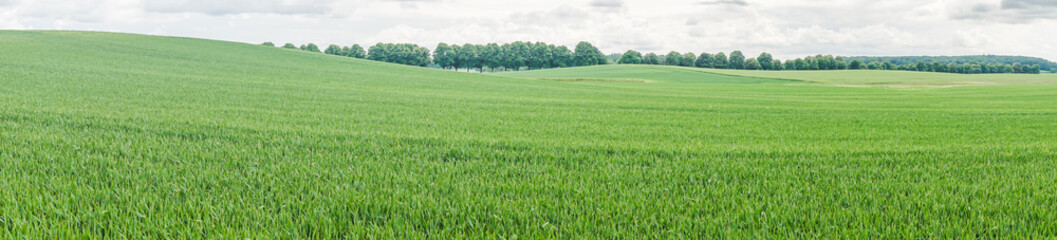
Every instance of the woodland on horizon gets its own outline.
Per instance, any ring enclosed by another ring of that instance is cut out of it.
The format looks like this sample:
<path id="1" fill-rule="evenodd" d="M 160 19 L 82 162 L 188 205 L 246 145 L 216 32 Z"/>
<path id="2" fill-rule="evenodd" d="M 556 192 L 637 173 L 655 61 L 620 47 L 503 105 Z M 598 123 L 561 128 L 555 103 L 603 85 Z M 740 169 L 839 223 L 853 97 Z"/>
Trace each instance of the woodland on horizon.
<path id="1" fill-rule="evenodd" d="M 681 53 L 674 51 L 661 55 L 630 50 L 622 54 L 605 55 L 592 44 L 583 40 L 572 49 L 565 46 L 536 42 L 517 41 L 511 43 L 465 44 L 461 45 L 440 43 L 431 51 L 427 48 L 408 43 L 379 43 L 365 50 L 359 43 L 349 46 L 330 45 L 323 51 L 313 43 L 297 46 L 291 43 L 284 44 L 282 48 L 295 49 L 328 54 L 425 67 L 430 66 L 443 69 L 489 71 L 515 71 L 609 64 L 642 64 L 724 69 L 781 71 L 786 70 L 808 71 L 815 70 L 889 70 L 975 74 L 1007 73 L 1026 74 L 1040 74 L 1043 70 L 1057 72 L 1057 63 L 1040 58 L 1016 56 L 983 55 L 961 56 L 906 56 L 888 57 L 815 55 L 783 61 L 775 58 L 765 51 L 756 57 L 749 57 L 737 50 L 730 52 L 729 56 L 725 53 Z M 266 42 L 260 45 L 275 47 L 274 43 Z"/>

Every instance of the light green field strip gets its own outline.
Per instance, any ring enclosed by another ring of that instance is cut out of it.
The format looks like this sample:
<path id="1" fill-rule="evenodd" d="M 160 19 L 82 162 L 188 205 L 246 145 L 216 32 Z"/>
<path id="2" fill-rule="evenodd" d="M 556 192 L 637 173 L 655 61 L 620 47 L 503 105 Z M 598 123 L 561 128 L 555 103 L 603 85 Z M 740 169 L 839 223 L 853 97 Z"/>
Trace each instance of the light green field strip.
<path id="1" fill-rule="evenodd" d="M 759 71 L 715 69 L 698 69 L 705 72 L 739 76 L 799 80 L 835 84 L 860 85 L 893 86 L 961 86 L 984 85 L 1048 85 L 1057 84 L 1057 75 L 1047 74 L 960 74 L 902 71 L 854 70 L 822 71 Z"/>
<path id="2" fill-rule="evenodd" d="M 494 75 L 525 78 L 546 78 L 551 79 L 564 78 L 610 78 L 631 77 L 648 80 L 676 82 L 685 81 L 708 81 L 714 83 L 729 82 L 733 79 L 742 83 L 757 82 L 814 83 L 822 83 L 837 86 L 868 87 L 944 87 L 994 85 L 1057 85 L 1057 75 L 1049 74 L 960 74 L 896 71 L 856 70 L 826 71 L 758 71 L 696 68 L 650 65 L 608 65 L 600 66 L 532 71 L 495 73 Z"/>

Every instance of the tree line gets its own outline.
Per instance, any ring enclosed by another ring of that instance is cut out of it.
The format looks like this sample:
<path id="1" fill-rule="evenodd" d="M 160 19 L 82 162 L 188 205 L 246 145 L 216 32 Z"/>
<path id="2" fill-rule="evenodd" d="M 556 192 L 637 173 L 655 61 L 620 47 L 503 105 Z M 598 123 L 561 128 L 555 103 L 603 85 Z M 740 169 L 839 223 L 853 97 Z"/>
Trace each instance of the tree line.
<path id="1" fill-rule="evenodd" d="M 898 65 L 888 62 L 873 62 L 866 64 L 859 62 L 859 69 L 884 70 L 898 70 L 909 71 L 936 72 L 970 74 L 1012 73 L 1021 74 L 1040 74 L 1042 69 L 1037 65 L 1023 65 L 1019 63 L 1008 64 L 992 63 L 975 63 L 975 62 L 959 64 L 951 63 L 944 64 L 935 62 L 929 63 L 921 62 Z M 860 60 L 854 60 L 854 64 Z"/>
<path id="2" fill-rule="evenodd" d="M 654 53 L 648 53 L 644 55 L 637 51 L 629 50 L 622 55 L 618 61 L 619 64 L 647 64 L 706 68 L 725 69 L 762 70 L 784 70 L 784 66 L 781 60 L 776 59 L 770 54 L 765 52 L 754 58 L 748 58 L 740 51 L 735 51 L 731 52 L 729 58 L 724 52 L 719 52 L 715 54 L 707 53 L 695 54 L 691 52 L 683 53 L 672 51 L 665 55 L 658 55 Z"/>
<path id="3" fill-rule="evenodd" d="M 809 56 L 792 60 L 782 61 L 765 52 L 754 58 L 748 58 L 740 51 L 734 51 L 728 56 L 721 52 L 715 54 L 703 53 L 696 55 L 690 52 L 684 53 L 673 51 L 665 55 L 650 53 L 643 55 L 639 52 L 632 50 L 628 50 L 618 60 L 617 64 L 647 64 L 724 69 L 759 70 L 798 70 L 802 71 L 815 70 L 891 70 L 937 72 L 968 74 L 1007 73 L 1034 74 L 1041 73 L 1039 65 L 1026 65 L 1018 63 L 1007 64 L 997 63 L 981 63 L 971 62 L 959 64 L 952 63 L 926 62 L 907 63 L 899 65 L 886 61 L 876 61 L 866 62 L 859 60 L 848 60 L 841 56 L 823 55 Z"/>
<path id="4" fill-rule="evenodd" d="M 427 49 L 414 44 L 404 43 L 399 44 L 391 43 L 379 43 L 371 47 L 366 51 L 357 44 L 350 47 L 343 47 L 336 45 L 331 45 L 322 53 L 387 62 L 419 66 L 427 66 L 431 64 L 444 69 L 461 69 L 483 71 L 487 69 L 491 71 L 517 71 L 523 69 L 540 69 L 608 64 L 607 58 L 592 44 L 588 42 L 579 42 L 572 51 L 568 47 L 538 42 L 519 42 L 501 44 L 496 43 L 482 44 L 455 44 L 439 43 L 432 53 Z M 293 44 L 287 43 L 282 48 L 297 49 L 312 52 L 321 52 L 317 45 L 311 43 L 297 47 Z M 266 42 L 261 45 L 274 47 L 274 43 Z"/>
<path id="5" fill-rule="evenodd" d="M 927 64 L 936 63 L 948 64 L 953 63 L 957 65 L 961 65 L 966 63 L 989 64 L 1007 64 L 1012 65 L 1016 63 L 1029 66 L 1034 65 L 1038 65 L 1040 70 L 1051 71 L 1057 71 L 1057 63 L 1042 58 L 1018 56 L 984 55 L 971 55 L 969 56 L 905 56 L 883 57 L 870 57 L 866 56 L 844 57 L 850 61 L 859 60 L 862 62 L 890 62 L 896 65 L 916 64 L 918 62 L 922 62 Z"/>
<path id="6" fill-rule="evenodd" d="M 483 72 L 486 68 L 492 71 L 517 71 L 523 68 L 531 69 L 540 69 L 607 64 L 608 62 L 603 54 L 598 49 L 588 42 L 579 42 L 572 51 L 567 47 L 539 42 L 533 43 L 520 41 L 500 45 L 496 43 L 482 44 L 453 44 L 439 43 L 433 53 L 433 62 L 439 67 L 445 69 L 475 69 Z"/>
<path id="7" fill-rule="evenodd" d="M 328 54 L 425 67 L 432 65 L 443 69 L 488 71 L 511 71 L 556 68 L 608 64 L 613 61 L 589 42 L 579 42 L 572 51 L 568 47 L 538 42 L 518 42 L 501 44 L 496 43 L 482 44 L 455 44 L 439 43 L 433 51 L 411 43 L 379 43 L 365 50 L 358 44 L 344 47 L 332 44 L 322 52 L 316 44 L 308 43 L 299 47 L 287 42 L 282 48 L 295 49 Z M 742 51 L 732 51 L 729 56 L 722 52 L 696 54 L 691 52 L 683 53 L 673 51 L 663 55 L 652 53 L 643 54 L 634 50 L 628 50 L 617 58 L 616 64 L 648 64 L 720 69 L 763 70 L 777 71 L 788 70 L 808 71 L 813 70 L 892 70 L 972 74 L 1007 73 L 1040 74 L 1041 66 L 1034 64 L 983 62 L 947 63 L 918 61 L 899 64 L 888 61 L 862 61 L 868 57 L 846 57 L 827 55 L 818 55 L 782 61 L 765 52 L 755 57 L 747 58 Z M 261 45 L 274 47 L 274 43 L 266 42 Z M 954 57 L 937 57 L 937 59 L 948 59 Z M 901 57 L 900 62 L 911 57 Z"/>
<path id="8" fill-rule="evenodd" d="M 358 58 L 366 58 L 367 54 L 366 50 L 358 44 L 354 44 L 351 46 L 344 46 L 344 47 L 333 44 L 329 45 L 327 49 L 321 52 L 317 44 L 312 43 L 304 44 L 299 47 L 291 43 L 287 43 L 280 47 L 288 49 L 299 49 L 304 51 L 315 52 L 319 53 L 320 52 L 328 54 L 335 55 Z M 260 45 L 272 47 L 275 47 L 275 44 L 271 42 L 265 42 Z"/>

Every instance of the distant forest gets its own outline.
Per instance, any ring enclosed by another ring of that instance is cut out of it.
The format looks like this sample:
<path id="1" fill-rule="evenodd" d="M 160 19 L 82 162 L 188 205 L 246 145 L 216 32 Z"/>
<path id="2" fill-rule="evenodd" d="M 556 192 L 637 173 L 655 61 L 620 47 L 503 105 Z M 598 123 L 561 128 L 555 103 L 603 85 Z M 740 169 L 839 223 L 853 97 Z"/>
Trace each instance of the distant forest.
<path id="1" fill-rule="evenodd" d="M 306 51 L 425 67 L 430 66 L 446 69 L 459 69 L 483 71 L 516 71 L 526 68 L 530 70 L 608 64 L 642 64 L 665 65 L 706 68 L 779 71 L 786 70 L 890 70 L 957 73 L 966 74 L 1010 73 L 1040 74 L 1040 69 L 1057 73 L 1057 64 L 1041 58 L 1014 56 L 981 55 L 975 56 L 955 56 L 847 57 L 827 55 L 819 55 L 782 61 L 765 52 L 756 57 L 747 57 L 740 51 L 732 51 L 729 56 L 723 53 L 681 53 L 674 51 L 661 55 L 653 53 L 644 54 L 633 50 L 620 54 L 605 55 L 589 42 L 580 42 L 574 48 L 537 42 L 519 42 L 510 43 L 468 44 L 452 44 L 440 43 L 432 52 L 428 49 L 414 44 L 379 43 L 366 50 L 359 45 L 347 46 L 329 45 L 324 52 L 316 45 L 311 43 L 298 47 L 288 42 L 281 48 L 298 49 Z M 264 42 L 265 46 L 276 47 L 272 42 Z"/>
<path id="2" fill-rule="evenodd" d="M 983 55 L 975 55 L 971 56 L 904 56 L 882 57 L 859 56 L 849 57 L 843 57 L 847 62 L 858 60 L 862 62 L 889 62 L 896 65 L 916 64 L 917 62 L 950 64 L 948 63 L 961 64 L 971 63 L 986 64 L 1006 64 L 1011 65 L 1015 63 L 1019 63 L 1023 65 L 1038 65 L 1041 70 L 1050 71 L 1057 71 L 1057 63 L 1045 59 L 1033 57 L 1015 56 Z"/>

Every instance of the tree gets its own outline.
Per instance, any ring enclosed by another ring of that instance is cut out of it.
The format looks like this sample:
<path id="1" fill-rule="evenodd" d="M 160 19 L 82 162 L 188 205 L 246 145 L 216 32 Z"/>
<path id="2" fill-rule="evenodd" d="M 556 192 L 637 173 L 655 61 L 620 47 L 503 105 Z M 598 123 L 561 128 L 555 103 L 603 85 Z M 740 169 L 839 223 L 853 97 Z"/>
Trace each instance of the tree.
<path id="1" fill-rule="evenodd" d="M 552 65 L 556 67 L 569 67 L 574 66 L 574 60 L 573 51 L 569 49 L 565 46 L 558 46 L 552 50 L 552 54 L 553 58 L 552 61 Z"/>
<path id="2" fill-rule="evenodd" d="M 462 58 L 457 57 L 461 54 L 462 50 L 462 46 L 457 44 L 453 44 L 451 45 L 450 46 L 451 50 L 451 54 L 449 59 L 450 61 L 451 67 L 455 70 L 457 70 L 464 67 L 465 65 Z"/>
<path id="3" fill-rule="evenodd" d="M 762 70 L 774 70 L 773 61 L 774 60 L 772 55 L 768 53 L 764 52 L 763 51 L 756 59 Z"/>
<path id="4" fill-rule="evenodd" d="M 454 58 L 453 60 L 454 54 L 452 48 L 447 44 L 442 42 L 438 44 L 433 53 L 433 59 L 434 63 L 438 65 L 443 69 L 448 69 L 454 67 Z"/>
<path id="5" fill-rule="evenodd" d="M 282 48 L 291 49 L 298 49 L 298 47 L 291 43 L 286 43 L 286 44 L 282 46 Z"/>
<path id="6" fill-rule="evenodd" d="M 430 52 L 427 48 L 420 47 L 414 44 L 407 44 L 379 43 L 370 48 L 367 58 L 371 60 L 388 62 L 408 65 L 421 66 L 423 67 L 428 65 L 431 61 L 430 56 Z"/>
<path id="7" fill-rule="evenodd" d="M 844 59 L 844 58 L 839 56 L 835 58 L 836 65 L 836 69 L 840 70 L 844 70 L 848 69 L 848 64 Z"/>
<path id="8" fill-rule="evenodd" d="M 798 70 L 796 65 L 796 61 L 794 60 L 789 60 L 785 61 L 783 68 L 786 70 Z"/>
<path id="9" fill-rule="evenodd" d="M 784 69 L 784 67 L 782 61 L 778 59 L 774 59 L 772 65 L 773 69 L 772 70 L 780 71 Z"/>
<path id="10" fill-rule="evenodd" d="M 711 54 L 707 53 L 701 53 L 697 58 L 697 59 L 694 65 L 699 68 L 711 68 L 713 64 L 714 60 L 714 58 Z"/>
<path id="11" fill-rule="evenodd" d="M 339 54 L 341 51 L 341 47 L 337 45 L 333 44 L 332 44 L 328 46 L 324 52 L 326 54 L 335 55 L 339 55 Z"/>
<path id="12" fill-rule="evenodd" d="M 353 44 L 355 45 L 351 46 L 347 54 L 347 56 L 355 58 L 359 58 L 363 59 L 367 56 L 367 52 L 358 44 Z"/>
<path id="13" fill-rule="evenodd" d="M 261 43 L 262 46 L 275 47 L 274 43 L 270 42 L 265 42 Z"/>
<path id="14" fill-rule="evenodd" d="M 896 69 L 895 65 L 887 61 L 883 63 L 884 68 L 882 69 L 885 70 L 892 70 Z"/>
<path id="15" fill-rule="evenodd" d="M 714 57 L 715 60 L 714 60 L 713 64 L 714 68 L 720 69 L 724 69 L 728 68 L 728 59 L 726 55 L 722 52 L 718 52 Z"/>
<path id="16" fill-rule="evenodd" d="M 862 69 L 863 67 L 863 63 L 859 60 L 854 60 L 849 64 L 849 68 L 853 70 Z"/>
<path id="17" fill-rule="evenodd" d="M 377 61 L 390 62 L 390 55 L 389 50 L 387 44 L 379 43 L 369 48 L 369 54 L 367 59 Z"/>
<path id="18" fill-rule="evenodd" d="M 642 64 L 649 64 L 656 65 L 660 64 L 659 56 L 654 53 L 649 53 L 644 56 Z"/>
<path id="19" fill-rule="evenodd" d="M 320 50 L 318 46 L 313 43 L 310 43 L 306 45 L 303 45 L 299 48 L 302 50 L 312 52 L 316 52 L 316 53 L 320 52 Z"/>
<path id="20" fill-rule="evenodd" d="M 811 70 L 808 60 L 802 59 L 803 58 L 798 58 L 794 60 L 795 69 L 798 70 Z"/>
<path id="21" fill-rule="evenodd" d="M 819 56 L 808 56 L 804 58 L 804 61 L 806 65 L 804 70 L 820 70 L 822 65 L 820 64 L 819 57 L 821 57 L 821 55 L 817 55 Z"/>
<path id="22" fill-rule="evenodd" d="M 813 69 L 820 70 L 833 70 L 837 69 L 837 64 L 835 60 L 832 55 L 816 55 L 815 59 L 818 65 L 818 67 Z"/>
<path id="23" fill-rule="evenodd" d="M 460 63 L 460 67 L 466 68 L 468 73 L 472 67 L 476 69 L 479 61 L 478 56 L 479 50 L 476 45 L 465 43 L 460 49 L 460 50 L 455 57 L 458 61 L 456 62 Z"/>
<path id="24" fill-rule="evenodd" d="M 521 57 L 519 49 L 521 46 L 520 42 L 513 43 L 507 43 L 500 46 L 501 52 L 501 57 L 499 58 L 500 64 L 504 69 L 509 70 L 518 71 L 524 64 L 524 59 Z"/>
<path id="25" fill-rule="evenodd" d="M 748 70 L 761 70 L 762 68 L 761 64 L 757 59 L 753 58 L 749 58 L 745 63 L 746 67 L 744 67 Z"/>
<path id="26" fill-rule="evenodd" d="M 525 63 L 523 55 L 525 51 L 524 48 L 524 44 L 521 42 L 516 42 L 512 43 L 508 43 L 501 46 L 503 57 L 501 61 L 504 68 L 510 70 L 518 71 Z"/>
<path id="27" fill-rule="evenodd" d="M 869 63 L 867 67 L 870 70 L 882 70 L 884 65 L 879 62 L 874 61 L 874 62 Z"/>
<path id="28" fill-rule="evenodd" d="M 689 67 L 693 67 L 696 61 L 696 56 L 693 52 L 688 52 L 683 55 L 682 58 L 680 65 L 681 66 Z"/>
<path id="29" fill-rule="evenodd" d="M 496 43 L 490 43 L 480 48 L 481 52 L 481 56 L 483 59 L 484 66 L 488 68 L 492 71 L 494 71 L 502 66 L 500 58 L 501 56 L 501 50 L 500 46 Z"/>
<path id="30" fill-rule="evenodd" d="M 541 42 L 535 43 L 528 43 L 528 51 L 526 55 L 526 65 L 531 69 L 542 69 L 548 67 L 550 62 L 549 57 L 549 45 Z"/>
<path id="31" fill-rule="evenodd" d="M 935 62 L 930 64 L 933 66 L 931 68 L 933 72 L 947 72 L 947 65 L 941 63 Z M 1001 66 L 997 66 L 996 71 L 996 72 L 1001 71 Z"/>
<path id="32" fill-rule="evenodd" d="M 618 62 L 620 64 L 638 64 L 642 63 L 642 57 L 641 53 L 638 52 L 633 50 L 628 50 L 628 51 L 624 53 L 621 57 Z"/>
<path id="33" fill-rule="evenodd" d="M 665 55 L 664 64 L 665 65 L 677 66 L 681 64 L 682 62 L 682 54 L 679 53 L 675 51 L 672 51 Z"/>
<path id="34" fill-rule="evenodd" d="M 731 69 L 744 69 L 745 67 L 745 58 L 742 52 L 740 51 L 734 51 L 730 54 L 728 68 Z"/>
<path id="35" fill-rule="evenodd" d="M 581 41 L 576 45 L 574 55 L 574 59 L 576 66 L 588 66 L 595 65 L 604 64 L 608 63 L 608 61 L 604 54 L 603 54 L 595 47 L 591 44 L 585 41 Z"/>

